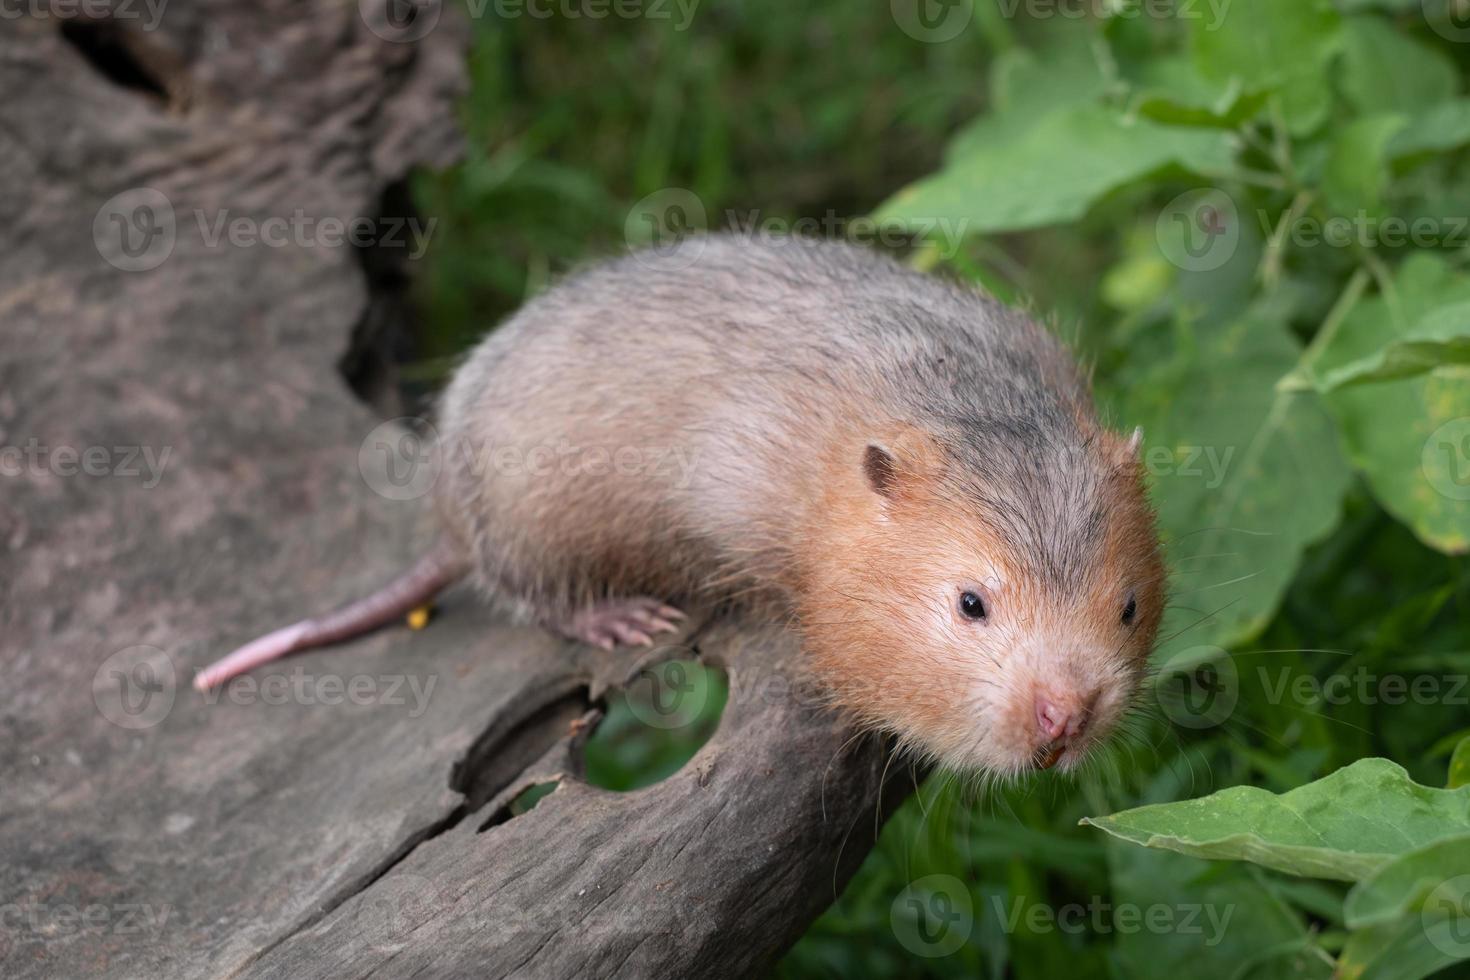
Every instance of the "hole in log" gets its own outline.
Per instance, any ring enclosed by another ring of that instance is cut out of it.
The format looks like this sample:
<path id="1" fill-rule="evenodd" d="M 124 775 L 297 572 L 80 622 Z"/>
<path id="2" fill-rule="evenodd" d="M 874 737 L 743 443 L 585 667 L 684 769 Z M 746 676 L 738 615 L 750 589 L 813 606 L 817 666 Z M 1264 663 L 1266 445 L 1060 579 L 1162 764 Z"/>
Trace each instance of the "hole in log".
<path id="1" fill-rule="evenodd" d="M 518 794 L 507 804 L 495 812 L 479 829 L 480 833 L 505 823 L 532 810 L 544 798 L 557 790 L 561 784 L 557 781 L 549 781 L 531 785 Z"/>
<path id="2" fill-rule="evenodd" d="M 667 661 L 644 668 L 626 688 L 609 693 L 605 716 L 588 738 L 583 753 L 586 780 L 594 785 L 616 791 L 629 791 L 657 783 L 679 771 L 716 731 L 728 697 L 728 678 L 724 670 L 689 659 Z"/>
<path id="3" fill-rule="evenodd" d="M 581 686 L 536 708 L 523 718 L 508 727 L 495 726 L 478 739 L 451 773 L 450 788 L 465 795 L 465 812 L 472 813 L 483 806 L 565 735 L 575 721 L 581 718 L 590 707 L 587 687 Z"/>
<path id="4" fill-rule="evenodd" d="M 413 293 L 416 260 L 427 245 L 431 224 L 420 219 L 412 197 L 409 179 L 392 182 L 381 195 L 375 213 L 368 216 L 373 233 L 366 241 L 353 242 L 354 255 L 362 269 L 367 287 L 367 306 L 355 327 L 348 347 L 337 367 L 355 396 L 386 418 L 423 412 L 445 379 L 437 375 L 423 375 L 412 368 L 419 355 L 421 325 Z"/>
<path id="5" fill-rule="evenodd" d="M 167 99 L 167 92 L 162 82 L 139 61 L 129 49 L 118 25 L 104 20 L 72 20 L 64 21 L 60 29 L 61 36 L 79 52 L 90 65 L 115 85 L 162 99 Z"/>

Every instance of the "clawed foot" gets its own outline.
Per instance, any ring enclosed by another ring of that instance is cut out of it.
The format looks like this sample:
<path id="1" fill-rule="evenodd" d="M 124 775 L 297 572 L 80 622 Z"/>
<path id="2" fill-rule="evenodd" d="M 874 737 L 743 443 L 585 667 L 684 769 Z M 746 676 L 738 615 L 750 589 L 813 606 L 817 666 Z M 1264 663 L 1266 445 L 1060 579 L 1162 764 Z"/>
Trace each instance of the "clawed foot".
<path id="1" fill-rule="evenodd" d="M 650 598 L 610 600 L 593 605 L 573 615 L 569 621 L 559 627 L 559 631 L 570 638 L 610 651 L 619 644 L 653 646 L 653 637 L 663 633 L 676 632 L 679 628 L 677 621 L 684 619 L 686 614 L 677 609 Z"/>

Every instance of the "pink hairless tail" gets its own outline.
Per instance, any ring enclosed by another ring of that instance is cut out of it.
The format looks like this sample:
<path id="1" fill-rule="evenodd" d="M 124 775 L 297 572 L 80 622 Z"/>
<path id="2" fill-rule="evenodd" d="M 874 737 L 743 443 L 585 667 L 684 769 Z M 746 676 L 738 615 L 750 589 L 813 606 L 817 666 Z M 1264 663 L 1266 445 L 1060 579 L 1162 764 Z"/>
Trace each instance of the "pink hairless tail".
<path id="1" fill-rule="evenodd" d="M 442 590 L 462 577 L 468 569 L 467 562 L 451 544 L 441 541 L 434 549 L 418 561 L 410 570 L 372 594 L 324 616 L 304 620 L 259 637 L 205 668 L 194 679 L 194 688 L 205 691 L 253 668 L 295 652 L 328 645 L 361 635 L 397 619 L 429 601 Z"/>

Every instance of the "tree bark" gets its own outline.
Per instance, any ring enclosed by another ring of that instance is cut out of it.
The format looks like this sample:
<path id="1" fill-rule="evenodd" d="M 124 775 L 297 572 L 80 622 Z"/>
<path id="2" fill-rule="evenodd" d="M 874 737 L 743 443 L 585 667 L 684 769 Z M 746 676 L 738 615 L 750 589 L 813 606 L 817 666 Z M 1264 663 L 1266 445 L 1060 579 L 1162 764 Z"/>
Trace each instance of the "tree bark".
<path id="1" fill-rule="evenodd" d="M 424 499 L 398 499 L 369 472 L 381 420 L 353 395 L 338 368 L 353 339 L 398 307 L 381 273 L 384 248 L 335 243 L 331 223 L 373 218 L 380 235 L 412 167 L 447 165 L 458 151 L 454 102 L 463 89 L 465 26 L 447 10 L 412 44 L 369 3 L 176 0 L 161 8 L 119 0 L 101 21 L 37 16 L 0 22 L 0 304 L 0 727 L 8 752 L 0 753 L 0 973 L 7 977 L 740 976 L 766 969 L 841 890 L 910 780 L 906 772 L 883 794 L 883 746 L 858 740 L 787 685 L 799 653 L 789 635 L 751 625 L 715 624 L 652 657 L 688 652 L 727 667 L 733 691 L 717 732 L 681 772 L 645 790 L 617 795 L 583 782 L 579 753 L 608 689 L 635 677 L 643 660 L 565 646 L 536 631 L 500 625 L 468 595 L 451 594 L 428 630 L 389 629 L 350 645 L 288 660 L 208 698 L 188 686 L 194 671 L 243 639 L 373 589 L 427 547 L 433 535 Z M 559 787 L 530 812 L 510 817 L 508 802 L 537 781 Z"/>

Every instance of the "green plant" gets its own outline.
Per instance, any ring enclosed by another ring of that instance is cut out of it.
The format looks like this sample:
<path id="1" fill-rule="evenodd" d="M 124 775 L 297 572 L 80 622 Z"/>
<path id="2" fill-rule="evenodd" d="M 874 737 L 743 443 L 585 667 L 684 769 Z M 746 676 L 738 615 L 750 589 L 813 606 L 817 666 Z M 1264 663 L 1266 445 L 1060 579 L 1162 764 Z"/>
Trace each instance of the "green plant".
<path id="1" fill-rule="evenodd" d="M 730 209 L 786 218 L 869 213 L 915 234 L 914 263 L 978 283 L 1052 321 L 1093 365 L 1098 398 L 1118 429 L 1140 426 L 1173 572 L 1172 607 L 1143 709 L 1105 762 L 1077 778 L 1048 775 L 978 796 L 940 775 L 891 820 L 859 875 L 779 968 L 784 977 L 1421 976 L 1454 960 L 1460 893 L 1438 885 L 1470 870 L 1459 824 L 1463 794 L 1430 790 L 1470 769 L 1470 608 L 1470 250 L 1470 103 L 1463 90 L 1470 53 L 1451 0 L 973 1 L 974 24 L 948 43 L 923 44 L 896 27 L 887 4 L 794 5 L 780 0 L 707 0 L 686 32 L 653 22 L 478 20 L 465 164 L 415 181 L 419 204 L 441 220 L 419 294 L 431 322 L 419 373 L 437 378 L 455 353 L 559 270 L 621 245 L 634 202 L 668 187 L 691 190 L 717 228 Z M 1388 817 L 1353 825 L 1309 865 L 1284 862 L 1273 800 Z M 616 724 L 597 764 L 628 786 L 688 754 L 638 740 Z M 1420 804 L 1445 818 L 1431 833 L 1392 839 Z"/>
<path id="2" fill-rule="evenodd" d="M 1434 785 L 1467 722 L 1466 550 L 1470 540 L 1470 322 L 1463 145 L 1470 140 L 1470 100 L 1460 97 L 1465 46 L 1446 42 L 1416 3 L 1237 0 L 1216 24 L 1201 17 L 1146 18 L 1134 4 L 1113 4 L 1113 17 L 1055 22 L 995 59 L 992 109 L 954 137 L 942 169 L 893 196 L 876 215 L 918 230 L 943 217 L 964 221 L 964 240 L 929 240 L 921 257 L 1053 314 L 1095 361 L 1097 392 L 1119 427 L 1144 426 L 1145 454 L 1173 571 L 1173 603 L 1156 657 L 1153 713 L 1107 778 L 1013 789 L 991 803 L 1012 808 L 1034 829 L 1008 860 L 940 860 L 968 886 L 972 962 L 907 961 L 915 975 L 1046 976 L 1115 970 L 1126 976 L 1423 976 L 1470 955 L 1470 876 L 1470 796 L 1417 785 L 1388 755 Z M 889 895 L 918 877 L 908 846 L 932 833 L 906 813 L 864 874 L 891 875 Z M 1044 920 L 1034 929 L 983 904 L 994 893 L 1050 910 L 1106 903 L 1114 910 L 1078 932 Z M 814 970 L 825 922 L 787 964 L 794 973 Z M 1051 849 L 1087 843 L 1106 856 L 1053 866 Z M 1183 909 L 1221 913 L 1217 936 L 1183 927 Z M 949 858 L 962 858 L 994 825 L 948 835 Z M 1206 798 L 1094 816 L 1237 784 L 1259 784 Z M 1114 835 L 1103 841 L 1065 826 L 1080 815 Z M 1156 927 L 1124 928 L 1124 909 L 1157 914 Z M 1357 882 L 1348 893 L 1287 874 Z M 857 915 L 844 899 L 833 918 Z M 1196 858 L 1245 860 L 1211 867 Z"/>

